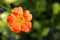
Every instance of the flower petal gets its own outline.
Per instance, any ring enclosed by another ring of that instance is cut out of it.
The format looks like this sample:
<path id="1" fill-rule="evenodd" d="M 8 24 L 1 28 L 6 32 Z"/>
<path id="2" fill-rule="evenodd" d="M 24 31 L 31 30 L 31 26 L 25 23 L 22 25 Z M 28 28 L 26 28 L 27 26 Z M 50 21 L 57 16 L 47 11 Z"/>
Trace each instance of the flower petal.
<path id="1" fill-rule="evenodd" d="M 14 12 L 11 13 L 15 16 L 19 16 L 21 14 Z"/>
<path id="2" fill-rule="evenodd" d="M 11 11 L 13 12 L 20 13 L 18 14 L 23 14 L 23 10 L 22 7 L 16 7 Z"/>
<path id="3" fill-rule="evenodd" d="M 29 13 L 31 12 L 27 10 L 23 12 L 25 13 L 23 14 L 25 18 L 29 21 L 31 21 L 32 17 L 32 14 Z"/>
<path id="4" fill-rule="evenodd" d="M 7 18 L 7 22 L 10 24 L 16 19 L 12 14 L 12 13 L 8 15 Z"/>
<path id="5" fill-rule="evenodd" d="M 31 22 L 26 21 L 22 26 L 21 28 L 23 32 L 29 32 L 31 28 L 32 25 Z"/>
<path id="6" fill-rule="evenodd" d="M 12 31 L 13 31 L 17 33 L 19 33 L 21 30 L 21 26 L 18 24 L 14 22 L 10 25 L 11 32 Z"/>

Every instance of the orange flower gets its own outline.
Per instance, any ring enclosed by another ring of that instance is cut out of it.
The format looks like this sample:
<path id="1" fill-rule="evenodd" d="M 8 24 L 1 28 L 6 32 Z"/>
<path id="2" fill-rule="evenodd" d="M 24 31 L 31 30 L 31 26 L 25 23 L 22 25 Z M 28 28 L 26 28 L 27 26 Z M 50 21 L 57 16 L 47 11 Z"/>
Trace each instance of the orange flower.
<path id="1" fill-rule="evenodd" d="M 26 10 L 23 12 L 23 9 L 20 7 L 16 7 L 16 9 L 15 7 L 9 15 L 8 14 L 7 21 L 10 26 L 11 31 L 13 31 L 17 33 L 22 31 L 25 32 L 29 32 L 31 28 L 32 24 L 31 22 L 30 22 L 32 18 L 32 14 L 31 16 L 30 11 Z"/>

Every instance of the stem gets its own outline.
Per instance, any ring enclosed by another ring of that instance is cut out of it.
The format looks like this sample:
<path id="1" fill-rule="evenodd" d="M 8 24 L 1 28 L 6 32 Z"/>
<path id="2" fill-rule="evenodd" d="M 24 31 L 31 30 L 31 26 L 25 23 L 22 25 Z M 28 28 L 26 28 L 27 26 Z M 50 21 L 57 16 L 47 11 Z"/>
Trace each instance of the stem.
<path id="1" fill-rule="evenodd" d="M 10 4 L 6 4 L 7 9 L 10 13 L 11 10 L 11 8 Z"/>
<path id="2" fill-rule="evenodd" d="M 11 9 L 10 5 L 7 5 L 6 3 L 6 8 L 4 5 L 0 5 L 2 7 L 8 11 L 9 13 L 11 10 Z"/>

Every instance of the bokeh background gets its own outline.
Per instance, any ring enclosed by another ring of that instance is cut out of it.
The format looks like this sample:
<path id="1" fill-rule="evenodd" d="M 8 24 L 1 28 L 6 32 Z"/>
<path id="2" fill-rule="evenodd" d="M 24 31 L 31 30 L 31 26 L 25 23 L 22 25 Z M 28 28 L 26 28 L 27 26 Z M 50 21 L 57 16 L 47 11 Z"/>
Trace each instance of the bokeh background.
<path id="1" fill-rule="evenodd" d="M 0 0 L 0 40 L 60 40 L 60 2 L 59 4 L 60 0 Z M 30 32 L 27 33 L 23 32 L 17 33 L 19 34 L 12 32 L 9 28 L 9 26 L 6 19 L 7 15 L 9 14 L 14 7 L 20 7 L 21 6 L 25 11 L 26 9 L 31 11 L 29 12 L 32 14 L 33 18 L 31 22 L 32 22 L 32 27 L 30 31 Z"/>

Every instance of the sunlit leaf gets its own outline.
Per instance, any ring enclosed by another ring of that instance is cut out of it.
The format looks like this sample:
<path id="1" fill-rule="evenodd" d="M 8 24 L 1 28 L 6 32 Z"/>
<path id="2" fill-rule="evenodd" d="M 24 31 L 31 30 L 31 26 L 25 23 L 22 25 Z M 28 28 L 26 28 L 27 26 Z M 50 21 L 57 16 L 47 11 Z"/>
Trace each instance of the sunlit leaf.
<path id="1" fill-rule="evenodd" d="M 60 10 L 60 6 L 59 4 L 59 8 Z"/>
<path id="2" fill-rule="evenodd" d="M 5 22 L 2 20 L 0 20 L 0 27 L 4 27 L 5 26 Z"/>
<path id="3" fill-rule="evenodd" d="M 8 14 L 8 12 L 4 12 L 3 13 L 2 12 L 0 16 L 2 17 L 0 18 L 6 18 Z"/>
<path id="4" fill-rule="evenodd" d="M 13 3 L 18 0 L 4 0 L 4 2 L 10 4 L 11 3 Z"/>
<path id="5" fill-rule="evenodd" d="M 57 3 L 53 3 L 52 7 L 53 11 L 53 14 L 58 14 L 59 12 L 59 3 L 55 2 Z"/>

